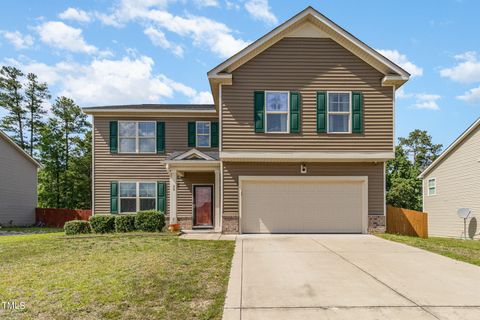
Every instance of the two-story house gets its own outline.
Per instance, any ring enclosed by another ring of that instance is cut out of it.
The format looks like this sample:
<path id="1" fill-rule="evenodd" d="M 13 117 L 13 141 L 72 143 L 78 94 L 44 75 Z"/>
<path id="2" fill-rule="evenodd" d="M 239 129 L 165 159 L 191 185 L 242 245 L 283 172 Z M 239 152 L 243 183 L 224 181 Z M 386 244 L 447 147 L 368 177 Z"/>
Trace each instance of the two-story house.
<path id="1" fill-rule="evenodd" d="M 184 230 L 204 229 L 233 233 L 366 233 L 368 228 L 385 226 L 385 161 L 394 157 L 394 92 L 410 78 L 407 72 L 309 6 L 304 10 L 210 71 L 208 75 L 215 105 L 129 105 L 83 108 L 86 113 L 93 115 L 94 128 L 93 161 L 93 214 L 113 213 L 119 214 L 154 208 L 164 211 L 170 223 L 180 223 Z"/>

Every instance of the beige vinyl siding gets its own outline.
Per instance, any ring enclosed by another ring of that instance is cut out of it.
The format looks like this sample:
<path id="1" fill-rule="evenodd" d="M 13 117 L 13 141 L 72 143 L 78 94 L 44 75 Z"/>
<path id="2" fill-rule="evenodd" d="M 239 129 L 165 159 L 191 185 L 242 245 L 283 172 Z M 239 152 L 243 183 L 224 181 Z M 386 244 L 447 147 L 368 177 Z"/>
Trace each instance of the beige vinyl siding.
<path id="1" fill-rule="evenodd" d="M 478 239 L 480 231 L 480 225 L 478 220 L 480 215 L 480 130 L 477 128 L 461 143 L 446 156 L 423 180 L 424 188 L 424 211 L 428 213 L 428 230 L 430 236 L 461 237 L 464 229 L 463 219 L 457 217 L 457 209 L 466 207 L 473 210 L 473 219 L 468 219 L 467 224 L 467 235 L 473 232 Z M 428 180 L 432 178 L 436 178 L 436 195 L 432 196 L 428 196 Z"/>
<path id="2" fill-rule="evenodd" d="M 192 186 L 199 184 L 214 184 L 215 180 L 215 176 L 213 172 L 185 172 L 184 177 L 177 177 L 177 217 L 181 218 L 186 217 L 184 218 L 192 217 L 193 211 L 193 190 Z"/>
<path id="3" fill-rule="evenodd" d="M 222 86 L 222 151 L 258 150 L 271 151 L 360 151 L 393 152 L 393 87 L 381 87 L 381 80 L 385 76 L 329 38 L 284 38 L 233 72 L 233 85 Z M 254 132 L 253 115 L 253 93 L 257 90 L 299 91 L 301 95 L 301 132 L 297 134 L 260 134 Z M 316 91 L 362 91 L 364 96 L 364 134 L 317 134 L 316 129 Z"/>
<path id="4" fill-rule="evenodd" d="M 224 216 L 238 216 L 239 207 L 238 194 L 238 177 L 242 175 L 247 176 L 368 176 L 368 212 L 372 215 L 383 215 L 384 211 L 384 184 L 383 163 L 307 163 L 307 174 L 300 174 L 300 169 L 301 163 L 268 163 L 224 162 L 224 170 L 223 174 L 224 184 Z"/>
<path id="5" fill-rule="evenodd" d="M 95 213 L 109 213 L 110 209 L 110 181 L 132 180 L 139 181 L 144 180 L 163 181 L 167 181 L 167 215 L 169 211 L 169 178 L 165 166 L 162 162 L 168 155 L 175 151 L 188 151 L 188 122 L 200 120 L 213 121 L 218 121 L 217 118 L 207 118 L 196 115 L 192 115 L 192 117 L 165 118 L 157 117 L 130 117 L 126 118 L 118 117 L 94 117 L 94 137 L 95 141 L 94 154 L 94 206 Z M 137 120 L 160 121 L 165 122 L 165 154 L 111 154 L 109 147 L 109 122 L 116 120 Z M 197 148 L 200 150 L 217 150 L 210 148 Z"/>
<path id="6" fill-rule="evenodd" d="M 16 226 L 26 226 L 35 224 L 35 209 L 37 205 L 37 166 L 12 145 L 0 136 L 0 225 L 7 226 L 11 225 Z"/>

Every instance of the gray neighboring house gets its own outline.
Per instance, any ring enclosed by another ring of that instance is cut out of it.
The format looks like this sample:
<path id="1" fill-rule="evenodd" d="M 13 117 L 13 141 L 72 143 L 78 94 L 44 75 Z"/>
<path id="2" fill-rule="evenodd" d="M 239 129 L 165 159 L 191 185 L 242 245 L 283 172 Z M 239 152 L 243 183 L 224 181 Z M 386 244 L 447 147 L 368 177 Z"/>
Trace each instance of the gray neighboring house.
<path id="1" fill-rule="evenodd" d="M 35 209 L 37 205 L 37 170 L 41 165 L 27 153 L 22 149 L 11 139 L 4 132 L 0 131 L 0 225 L 5 226 L 26 226 L 35 224 Z"/>
<path id="2" fill-rule="evenodd" d="M 478 223 L 480 215 L 480 117 L 463 133 L 427 168 L 421 173 L 420 177 L 423 181 L 423 210 L 428 213 L 428 222 L 429 236 L 456 237 L 463 237 L 464 229 L 464 221 L 457 216 L 457 209 L 462 208 L 470 208 L 473 212 L 467 222 L 467 236 L 471 238 L 480 238 Z"/>

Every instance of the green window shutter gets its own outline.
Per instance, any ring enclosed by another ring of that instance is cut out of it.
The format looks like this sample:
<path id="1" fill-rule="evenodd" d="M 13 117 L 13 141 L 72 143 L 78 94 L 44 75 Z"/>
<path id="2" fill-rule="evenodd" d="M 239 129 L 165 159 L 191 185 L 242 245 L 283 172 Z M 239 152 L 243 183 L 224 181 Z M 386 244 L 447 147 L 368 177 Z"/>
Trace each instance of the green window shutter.
<path id="1" fill-rule="evenodd" d="M 258 133 L 263 133 L 265 130 L 264 125 L 265 121 L 264 116 L 265 118 L 265 112 L 264 108 L 265 104 L 265 95 L 264 91 L 255 91 L 254 94 L 254 124 L 255 132 Z"/>
<path id="2" fill-rule="evenodd" d="M 317 132 L 319 133 L 323 133 L 327 132 L 327 126 L 326 128 L 327 120 L 326 122 L 327 113 L 327 109 L 326 111 L 327 105 L 326 101 L 327 97 L 327 93 L 325 92 L 317 92 Z"/>
<path id="3" fill-rule="evenodd" d="M 111 182 L 110 183 L 110 213 L 114 214 L 118 213 L 118 182 L 114 181 L 113 181 Z"/>
<path id="4" fill-rule="evenodd" d="M 196 122 L 188 122 L 188 147 L 196 147 Z"/>
<path id="5" fill-rule="evenodd" d="M 165 123 L 163 122 L 157 122 L 156 125 L 156 144 L 157 154 L 161 154 L 165 153 Z"/>
<path id="6" fill-rule="evenodd" d="M 110 139 L 109 137 L 110 151 L 112 153 L 117 153 L 118 151 L 118 121 L 110 121 Z"/>
<path id="7" fill-rule="evenodd" d="M 164 213 L 165 215 L 166 211 L 166 182 L 160 181 L 158 181 L 157 184 L 157 210 Z"/>
<path id="8" fill-rule="evenodd" d="M 213 148 L 217 148 L 219 144 L 219 123 L 217 122 L 211 122 L 211 147 Z"/>
<path id="9" fill-rule="evenodd" d="M 363 131 L 363 94 L 360 92 L 352 92 L 352 133 L 362 133 Z"/>
<path id="10" fill-rule="evenodd" d="M 298 92 L 290 92 L 290 132 L 293 133 L 299 133 L 301 124 L 300 118 L 301 112 L 300 97 L 300 93 Z"/>

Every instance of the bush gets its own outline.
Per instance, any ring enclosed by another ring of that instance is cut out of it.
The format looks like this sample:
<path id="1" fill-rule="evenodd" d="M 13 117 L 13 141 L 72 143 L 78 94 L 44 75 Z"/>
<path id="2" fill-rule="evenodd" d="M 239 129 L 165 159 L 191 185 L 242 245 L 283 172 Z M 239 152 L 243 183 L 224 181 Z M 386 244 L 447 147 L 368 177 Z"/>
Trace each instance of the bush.
<path id="1" fill-rule="evenodd" d="M 135 219 L 135 226 L 138 230 L 150 232 L 161 231 L 165 225 L 165 219 L 164 214 L 158 211 L 152 210 L 143 211 L 137 212 Z"/>
<path id="2" fill-rule="evenodd" d="M 135 225 L 135 215 L 120 215 L 115 217 L 115 231 L 118 232 L 130 232 L 136 230 Z"/>
<path id="3" fill-rule="evenodd" d="M 87 234 L 91 233 L 92 231 L 90 223 L 88 221 L 76 220 L 65 222 L 64 229 L 66 235 Z"/>
<path id="4" fill-rule="evenodd" d="M 107 233 L 114 232 L 115 230 L 115 216 L 111 215 L 95 215 L 90 217 L 89 221 L 94 233 Z"/>

